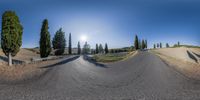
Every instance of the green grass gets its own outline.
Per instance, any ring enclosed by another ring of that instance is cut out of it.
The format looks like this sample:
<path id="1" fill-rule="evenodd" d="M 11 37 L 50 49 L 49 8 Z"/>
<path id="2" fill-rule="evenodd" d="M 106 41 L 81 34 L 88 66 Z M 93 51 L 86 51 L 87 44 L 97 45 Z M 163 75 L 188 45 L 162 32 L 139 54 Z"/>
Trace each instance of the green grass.
<path id="1" fill-rule="evenodd" d="M 126 58 L 132 54 L 133 53 L 126 53 L 122 54 L 118 53 L 111 53 L 107 54 L 98 54 L 93 56 L 93 59 L 98 62 L 106 62 L 104 63 L 109 62 L 113 62 L 122 60 Z"/>

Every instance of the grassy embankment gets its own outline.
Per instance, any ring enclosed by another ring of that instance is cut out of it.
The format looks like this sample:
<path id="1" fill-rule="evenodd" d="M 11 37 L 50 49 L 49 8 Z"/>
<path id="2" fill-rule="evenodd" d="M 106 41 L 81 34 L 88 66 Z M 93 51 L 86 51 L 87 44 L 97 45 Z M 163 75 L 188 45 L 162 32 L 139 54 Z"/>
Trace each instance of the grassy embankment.
<path id="1" fill-rule="evenodd" d="M 102 54 L 97 54 L 93 56 L 93 59 L 98 62 L 108 63 L 109 62 L 114 62 L 124 60 L 132 56 L 137 52 L 135 51 L 131 51 L 133 52 L 126 52 L 120 53 L 116 53 Z"/>

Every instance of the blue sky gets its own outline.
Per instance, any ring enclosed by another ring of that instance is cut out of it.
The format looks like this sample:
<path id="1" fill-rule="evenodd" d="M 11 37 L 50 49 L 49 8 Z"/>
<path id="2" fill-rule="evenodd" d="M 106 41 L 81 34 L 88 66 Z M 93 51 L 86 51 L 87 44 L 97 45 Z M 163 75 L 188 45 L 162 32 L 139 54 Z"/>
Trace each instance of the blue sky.
<path id="1" fill-rule="evenodd" d="M 141 39 L 147 39 L 149 47 L 153 47 L 153 43 L 157 43 L 161 42 L 164 43 L 168 42 L 171 46 L 179 40 L 181 44 L 200 45 L 200 2 L 197 0 L 130 0 L 31 0 L 0 0 L 0 14 L 2 15 L 4 11 L 8 10 L 12 10 L 16 12 L 19 17 L 22 24 L 24 28 L 23 39 L 23 43 L 22 47 L 35 47 L 39 45 L 39 37 L 40 31 L 42 24 L 43 19 L 47 18 L 49 21 L 49 29 L 52 38 L 56 32 L 61 26 L 66 34 L 67 39 L 71 31 L 73 47 L 76 47 L 81 35 L 87 35 L 89 44 L 94 47 L 96 43 L 108 43 L 109 48 L 117 48 L 129 46 L 133 45 L 134 37 L 136 33 Z"/>

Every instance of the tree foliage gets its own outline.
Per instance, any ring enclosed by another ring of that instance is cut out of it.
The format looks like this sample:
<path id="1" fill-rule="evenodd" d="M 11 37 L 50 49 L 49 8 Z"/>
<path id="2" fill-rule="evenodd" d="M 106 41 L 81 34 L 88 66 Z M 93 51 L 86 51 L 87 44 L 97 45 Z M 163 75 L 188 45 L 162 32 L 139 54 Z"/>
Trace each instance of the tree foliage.
<path id="1" fill-rule="evenodd" d="M 99 48 L 97 43 L 96 46 L 95 53 L 98 54 L 99 52 Z"/>
<path id="2" fill-rule="evenodd" d="M 99 53 L 103 53 L 104 51 L 102 44 L 100 44 L 99 47 Z"/>
<path id="3" fill-rule="evenodd" d="M 143 46 L 141 46 L 143 50 L 145 47 L 145 42 L 146 41 L 142 40 L 142 44 L 141 45 Z"/>
<path id="4" fill-rule="evenodd" d="M 145 48 L 147 48 L 147 40 L 145 40 Z"/>
<path id="5" fill-rule="evenodd" d="M 81 54 L 81 50 L 80 43 L 79 41 L 77 47 L 78 45 L 78 52 L 76 53 Z"/>
<path id="6" fill-rule="evenodd" d="M 157 48 L 161 47 L 160 46 L 158 42 L 157 44 Z"/>
<path id="7" fill-rule="evenodd" d="M 48 28 L 48 20 L 46 19 L 44 19 L 43 24 L 41 29 L 40 38 L 40 54 L 41 58 L 48 57 L 49 53 L 50 55 L 51 49 L 50 34 L 48 30 L 49 26 Z"/>
<path id="8" fill-rule="evenodd" d="M 105 53 L 107 54 L 109 52 L 107 42 L 105 45 Z"/>
<path id="9" fill-rule="evenodd" d="M 178 41 L 177 45 L 180 46 L 180 42 Z"/>
<path id="10" fill-rule="evenodd" d="M 169 48 L 169 44 L 167 42 L 166 44 L 166 48 Z"/>
<path id="11" fill-rule="evenodd" d="M 162 43 L 160 41 L 160 48 L 162 48 Z"/>
<path id="12" fill-rule="evenodd" d="M 9 57 L 9 64 L 11 67 L 12 63 L 11 56 L 15 56 L 19 51 L 22 44 L 22 40 L 23 28 L 18 17 L 14 11 L 5 11 L 3 14 L 2 18 L 2 22 L 1 39 L 1 46 L 5 55 Z"/>
<path id="13" fill-rule="evenodd" d="M 156 48 L 156 44 L 154 44 L 154 50 Z"/>
<path id="14" fill-rule="evenodd" d="M 14 11 L 7 11 L 3 13 L 2 19 L 2 23 L 1 38 L 1 44 L 3 51 L 7 57 L 9 52 L 13 56 L 15 56 L 19 51 L 22 44 L 22 39 L 23 29 L 22 25 L 21 25 L 18 17 Z"/>
<path id="15" fill-rule="evenodd" d="M 82 49 L 83 54 L 87 54 L 90 53 L 90 46 L 86 41 L 83 47 L 83 51 Z"/>
<path id="16" fill-rule="evenodd" d="M 68 50 L 68 54 L 72 54 L 72 49 L 71 36 L 71 32 L 69 35 L 69 45 Z"/>
<path id="17" fill-rule="evenodd" d="M 135 50 L 138 50 L 139 48 L 139 43 L 138 36 L 136 34 L 135 37 L 134 44 Z"/>
<path id="18" fill-rule="evenodd" d="M 52 44 L 54 49 L 56 49 L 56 50 L 55 54 L 58 55 L 62 55 L 64 52 L 66 44 L 65 34 L 62 30 L 62 28 L 60 28 L 56 33 L 53 39 Z"/>

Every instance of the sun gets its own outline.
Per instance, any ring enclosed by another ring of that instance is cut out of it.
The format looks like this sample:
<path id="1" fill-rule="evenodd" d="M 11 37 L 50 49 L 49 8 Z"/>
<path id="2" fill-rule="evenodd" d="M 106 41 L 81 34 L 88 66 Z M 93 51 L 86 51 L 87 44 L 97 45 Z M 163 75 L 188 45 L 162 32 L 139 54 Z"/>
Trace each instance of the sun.
<path id="1" fill-rule="evenodd" d="M 80 39 L 81 41 L 86 42 L 87 40 L 87 36 L 85 35 L 81 35 Z"/>

